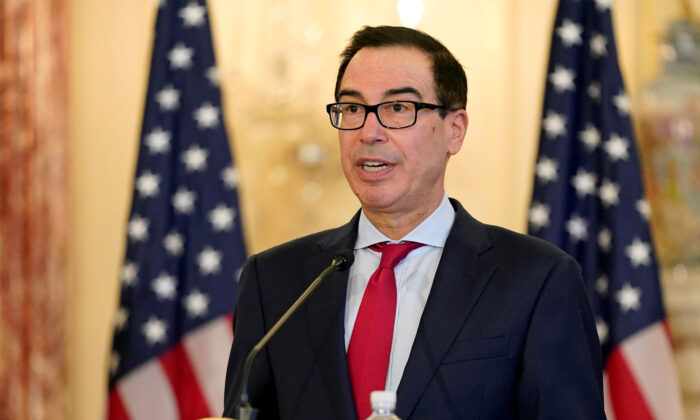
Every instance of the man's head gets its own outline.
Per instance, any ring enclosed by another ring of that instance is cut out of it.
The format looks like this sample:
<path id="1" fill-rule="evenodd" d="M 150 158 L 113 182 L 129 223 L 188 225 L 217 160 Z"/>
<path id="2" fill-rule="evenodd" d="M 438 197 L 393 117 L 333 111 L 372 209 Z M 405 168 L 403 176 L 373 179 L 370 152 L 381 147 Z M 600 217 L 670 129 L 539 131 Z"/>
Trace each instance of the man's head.
<path id="1" fill-rule="evenodd" d="M 344 53 L 335 94 L 337 101 L 344 104 L 329 107 L 332 121 L 340 127 L 338 132 L 342 167 L 351 189 L 359 199 L 366 214 L 374 224 L 392 225 L 392 232 L 382 231 L 390 237 L 401 237 L 431 213 L 439 204 L 444 193 L 444 175 L 449 156 L 456 154 L 461 147 L 468 123 L 463 93 L 461 99 L 441 99 L 438 84 L 444 87 L 442 95 L 449 98 L 460 97 L 451 93 L 444 76 L 437 76 L 435 56 L 440 56 L 443 62 L 448 55 L 460 71 L 452 71 L 449 78 L 460 80 L 454 73 L 462 74 L 461 88 L 464 94 L 466 87 L 463 70 L 449 52 L 439 43 L 426 35 L 408 28 L 365 28 L 358 33 Z M 417 39 L 429 46 L 429 51 L 413 42 L 364 42 L 365 35 L 375 30 L 384 33 L 402 33 L 390 39 Z"/>
<path id="2" fill-rule="evenodd" d="M 439 103 L 446 108 L 439 113 L 445 115 L 450 110 L 466 108 L 468 86 L 464 70 L 458 61 L 447 48 L 438 41 L 426 33 L 405 27 L 384 26 L 372 27 L 366 26 L 354 34 L 350 42 L 340 55 L 341 61 L 338 71 L 335 88 L 335 97 L 337 102 L 340 85 L 348 64 L 358 51 L 364 48 L 397 47 L 414 47 L 426 53 L 431 58 L 434 86 Z"/>

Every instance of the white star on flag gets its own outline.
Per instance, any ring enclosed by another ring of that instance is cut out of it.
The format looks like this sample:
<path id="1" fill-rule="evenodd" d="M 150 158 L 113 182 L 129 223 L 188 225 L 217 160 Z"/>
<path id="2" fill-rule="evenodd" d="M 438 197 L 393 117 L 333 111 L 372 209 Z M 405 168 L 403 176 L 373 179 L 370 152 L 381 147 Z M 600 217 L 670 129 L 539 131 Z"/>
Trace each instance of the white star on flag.
<path id="1" fill-rule="evenodd" d="M 213 230 L 216 231 L 228 230 L 233 226 L 233 222 L 236 215 L 235 210 L 226 206 L 222 204 L 218 204 L 209 214 L 209 220 L 212 225 Z"/>
<path id="2" fill-rule="evenodd" d="M 597 241 L 599 246 L 602 250 L 606 252 L 610 251 L 612 243 L 612 234 L 608 228 L 602 228 L 598 234 Z"/>
<path id="3" fill-rule="evenodd" d="M 561 66 L 557 66 L 554 71 L 554 72 L 550 74 L 549 79 L 555 88 L 556 91 L 560 93 L 569 90 L 574 90 L 574 72 L 568 69 Z"/>
<path id="4" fill-rule="evenodd" d="M 635 238 L 632 243 L 625 248 L 625 252 L 630 260 L 633 267 L 637 267 L 641 265 L 649 265 L 651 260 L 650 257 L 651 248 L 649 244 L 640 240 L 639 238 Z"/>
<path id="5" fill-rule="evenodd" d="M 606 37 L 599 33 L 594 33 L 590 41 L 590 46 L 592 53 L 596 56 L 601 57 L 607 53 L 607 41 Z"/>
<path id="6" fill-rule="evenodd" d="M 138 272 L 138 267 L 135 263 L 131 262 L 126 262 L 122 267 L 120 275 L 120 280 L 124 286 L 129 286 L 133 285 L 136 279 Z"/>
<path id="7" fill-rule="evenodd" d="M 595 0 L 596 6 L 597 9 L 601 12 L 611 8 L 612 0 Z"/>
<path id="8" fill-rule="evenodd" d="M 170 146 L 170 140 L 171 136 L 170 132 L 162 130 L 160 127 L 156 127 L 156 128 L 146 135 L 145 142 L 149 150 L 149 153 L 154 154 L 163 153 L 168 151 Z"/>
<path id="9" fill-rule="evenodd" d="M 115 314 L 114 321 L 114 325 L 118 330 L 122 330 L 126 324 L 128 320 L 129 314 L 127 310 L 124 307 L 120 306 L 117 310 Z"/>
<path id="10" fill-rule="evenodd" d="M 127 227 L 128 231 L 128 237 L 132 240 L 138 242 L 147 239 L 148 235 L 148 229 L 149 223 L 147 219 L 143 218 L 138 215 L 134 215 L 129 222 Z"/>
<path id="11" fill-rule="evenodd" d="M 184 214 L 190 214 L 194 209 L 194 205 L 196 198 L 196 193 L 181 187 L 172 197 L 172 204 L 176 212 Z"/>
<path id="12" fill-rule="evenodd" d="M 581 34 L 583 30 L 581 26 L 575 23 L 568 19 L 565 19 L 560 27 L 556 29 L 557 34 L 561 39 L 563 44 L 568 47 L 574 45 L 582 43 Z"/>
<path id="13" fill-rule="evenodd" d="M 648 219 L 650 215 L 650 207 L 648 203 L 645 199 L 640 199 L 635 203 L 635 207 L 636 209 L 645 220 L 649 220 Z"/>
<path id="14" fill-rule="evenodd" d="M 194 318 L 202 316 L 206 314 L 208 310 L 209 300 L 208 296 L 195 289 L 186 296 L 184 300 L 184 305 L 190 317 Z"/>
<path id="15" fill-rule="evenodd" d="M 640 309 L 641 305 L 640 301 L 641 295 L 641 288 L 632 287 L 628 282 L 615 295 L 616 299 L 620 305 L 622 311 L 625 313 L 631 310 L 636 310 Z"/>
<path id="16" fill-rule="evenodd" d="M 602 343 L 606 341 L 608 337 L 608 327 L 606 322 L 601 318 L 597 318 L 596 321 L 596 328 L 600 343 L 601 342 Z"/>
<path id="17" fill-rule="evenodd" d="M 182 254 L 184 245 L 182 235 L 176 232 L 171 232 L 167 235 L 166 235 L 163 241 L 163 245 L 168 252 L 170 254 L 174 256 L 178 256 Z"/>
<path id="18" fill-rule="evenodd" d="M 205 7 L 198 4 L 194 2 L 190 2 L 188 5 L 180 9 L 178 16 L 183 19 L 183 23 L 184 27 L 197 27 L 202 25 L 205 21 L 204 17 L 206 12 Z"/>
<path id="19" fill-rule="evenodd" d="M 577 241 L 586 239 L 588 235 L 588 231 L 587 224 L 586 220 L 579 216 L 574 214 L 566 223 L 566 229 L 570 236 L 573 241 Z"/>
<path id="20" fill-rule="evenodd" d="M 621 160 L 625 160 L 629 158 L 628 149 L 629 145 L 626 139 L 614 133 L 613 133 L 608 141 L 604 145 L 605 150 L 611 159 L 615 161 Z"/>
<path id="21" fill-rule="evenodd" d="M 153 197 L 158 193 L 160 180 L 160 176 L 152 173 L 149 171 L 147 171 L 137 178 L 135 182 L 137 191 L 141 197 Z"/>
<path id="22" fill-rule="evenodd" d="M 625 115 L 629 114 L 630 104 L 629 98 L 624 92 L 620 92 L 619 94 L 613 97 L 613 104 L 617 107 L 618 111 L 621 115 Z"/>
<path id="23" fill-rule="evenodd" d="M 546 116 L 543 121 L 543 128 L 548 138 L 552 139 L 556 137 L 565 133 L 565 128 L 566 120 L 562 115 L 552 111 L 548 111 Z"/>
<path id="24" fill-rule="evenodd" d="M 583 143 L 588 151 L 593 151 L 597 147 L 600 142 L 600 134 L 597 128 L 592 124 L 588 123 L 585 129 L 579 132 L 579 138 Z"/>
<path id="25" fill-rule="evenodd" d="M 163 111 L 169 111 L 176 110 L 179 105 L 180 92 L 171 85 L 168 85 L 156 94 L 155 99 L 159 104 L 160 109 Z"/>
<path id="26" fill-rule="evenodd" d="M 197 122 L 199 128 L 211 128 L 217 126 L 219 123 L 219 114 L 220 112 L 218 108 L 209 103 L 205 103 L 195 110 L 193 117 Z"/>
<path id="27" fill-rule="evenodd" d="M 588 87 L 587 90 L 588 95 L 594 100 L 599 101 L 601 96 L 601 91 L 600 84 L 596 82 L 591 82 Z"/>
<path id="28" fill-rule="evenodd" d="M 549 207 L 541 203 L 534 202 L 530 209 L 528 213 L 528 217 L 529 221 L 534 228 L 537 229 L 548 226 L 550 222 L 549 219 L 550 210 Z"/>
<path id="29" fill-rule="evenodd" d="M 176 292 L 176 279 L 166 273 L 161 273 L 158 277 L 153 280 L 151 287 L 159 299 L 164 300 L 171 300 L 175 298 Z"/>
<path id="30" fill-rule="evenodd" d="M 603 181 L 599 191 L 600 198 L 604 206 L 607 207 L 618 204 L 619 200 L 619 194 L 620 190 L 619 186 L 615 183 L 607 179 Z"/>
<path id="31" fill-rule="evenodd" d="M 206 275 L 219 272 L 220 268 L 221 260 L 221 253 L 215 250 L 210 247 L 207 247 L 197 255 L 197 260 L 199 267 L 200 272 L 202 275 Z"/>
<path id="32" fill-rule="evenodd" d="M 158 343 L 163 342 L 166 337 L 166 331 L 167 327 L 165 323 L 157 318 L 153 316 L 151 316 L 146 323 L 143 324 L 142 328 L 142 332 L 150 345 L 154 345 Z"/>
<path id="33" fill-rule="evenodd" d="M 208 155 L 208 152 L 204 149 L 196 145 L 192 145 L 188 150 L 184 152 L 182 156 L 182 160 L 186 167 L 187 172 L 201 171 L 206 168 L 206 163 Z"/>
<path id="34" fill-rule="evenodd" d="M 541 157 L 536 166 L 536 174 L 539 181 L 546 183 L 557 179 L 557 163 L 553 160 L 545 157 Z"/>
<path id="35" fill-rule="evenodd" d="M 118 353 L 113 351 L 110 355 L 109 366 L 110 373 L 114 373 L 118 369 L 120 361 L 120 357 Z"/>
<path id="36" fill-rule="evenodd" d="M 228 167 L 223 170 L 221 176 L 224 183 L 227 187 L 232 189 L 237 187 L 239 178 L 239 175 L 237 169 L 233 167 Z"/>
<path id="37" fill-rule="evenodd" d="M 600 275 L 596 281 L 595 286 L 596 291 L 601 295 L 606 295 L 608 291 L 609 285 L 609 280 L 607 276 L 605 275 Z"/>
<path id="38" fill-rule="evenodd" d="M 595 191 L 597 179 L 596 175 L 592 172 L 588 172 L 582 168 L 579 168 L 576 174 L 571 181 L 578 195 L 583 197 L 584 196 L 593 194 Z"/>
<path id="39" fill-rule="evenodd" d="M 220 80 L 220 78 L 218 70 L 216 67 L 211 67 L 207 69 L 205 73 L 205 77 L 209 80 L 211 84 L 215 86 L 219 86 Z"/>
<path id="40" fill-rule="evenodd" d="M 192 64 L 192 57 L 194 53 L 193 49 L 186 47 L 183 43 L 179 43 L 168 53 L 168 59 L 170 62 L 171 68 L 176 69 L 185 69 L 189 68 Z"/>

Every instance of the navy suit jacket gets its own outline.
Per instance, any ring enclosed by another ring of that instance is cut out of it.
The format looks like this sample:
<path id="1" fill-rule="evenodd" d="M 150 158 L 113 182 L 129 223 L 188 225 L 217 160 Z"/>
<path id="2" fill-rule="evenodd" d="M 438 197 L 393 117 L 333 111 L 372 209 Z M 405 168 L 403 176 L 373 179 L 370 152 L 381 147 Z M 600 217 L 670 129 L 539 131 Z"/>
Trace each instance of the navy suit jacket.
<path id="1" fill-rule="evenodd" d="M 578 265 L 571 257 L 549 243 L 500 228 L 482 224 L 470 216 L 455 199 L 451 201 L 456 213 L 397 393 L 397 415 L 402 419 L 604 419 L 601 356 L 595 325 Z M 356 419 L 344 345 L 344 319 L 348 272 L 332 272 L 258 356 L 253 366 L 248 388 L 251 403 L 260 410 L 259 419 Z M 234 315 L 234 339 L 227 371 L 224 415 L 233 418 L 243 362 L 248 352 L 331 260 L 337 249 L 354 249 L 359 212 L 348 224 L 286 243 L 251 257 L 241 273 L 239 295 Z"/>

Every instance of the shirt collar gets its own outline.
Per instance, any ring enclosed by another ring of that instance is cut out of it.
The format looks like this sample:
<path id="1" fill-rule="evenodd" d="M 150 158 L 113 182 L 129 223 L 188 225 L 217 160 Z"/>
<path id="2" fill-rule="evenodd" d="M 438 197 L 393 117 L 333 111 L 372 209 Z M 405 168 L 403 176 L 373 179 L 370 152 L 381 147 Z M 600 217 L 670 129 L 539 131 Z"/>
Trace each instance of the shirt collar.
<path id="1" fill-rule="evenodd" d="M 441 203 L 435 211 L 410 232 L 398 241 L 392 241 L 385 235 L 378 230 L 367 218 L 363 211 L 361 211 L 358 227 L 358 234 L 354 249 L 360 249 L 365 248 L 380 242 L 392 242 L 411 241 L 442 248 L 444 245 L 455 218 L 455 212 L 446 194 L 444 194 Z"/>

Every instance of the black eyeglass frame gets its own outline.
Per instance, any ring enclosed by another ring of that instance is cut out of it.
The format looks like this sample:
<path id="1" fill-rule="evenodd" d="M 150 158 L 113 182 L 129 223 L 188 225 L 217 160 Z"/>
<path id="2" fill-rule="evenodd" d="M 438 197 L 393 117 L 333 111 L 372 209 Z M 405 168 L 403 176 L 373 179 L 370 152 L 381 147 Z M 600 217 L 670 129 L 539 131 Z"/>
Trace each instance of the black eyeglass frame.
<path id="1" fill-rule="evenodd" d="M 331 103 L 326 105 L 326 110 L 329 116 L 332 126 L 337 129 L 346 131 L 355 130 L 362 128 L 366 122 L 367 117 L 370 113 L 374 113 L 377 118 L 377 121 L 384 127 L 390 129 L 401 129 L 410 127 L 416 124 L 418 112 L 422 109 L 428 109 L 432 110 L 441 109 L 446 109 L 446 107 L 442 105 L 433 104 L 407 100 L 395 100 L 383 102 L 373 105 L 369 105 L 351 102 L 341 102 Z M 384 124 L 378 112 L 379 107 L 391 103 L 410 103 L 415 106 L 414 119 L 412 123 L 406 126 L 396 127 L 388 126 Z M 365 112 L 364 118 L 361 125 L 355 128 L 342 128 L 337 126 L 333 123 L 333 119 L 330 108 L 337 105 L 356 105 L 364 108 Z"/>

